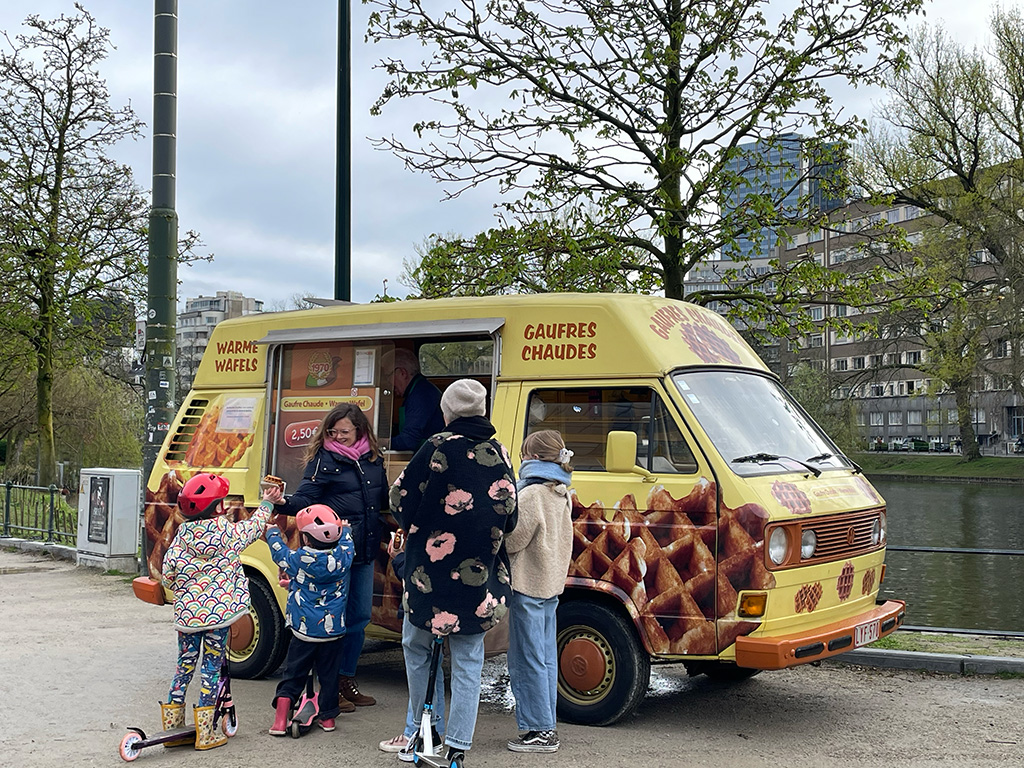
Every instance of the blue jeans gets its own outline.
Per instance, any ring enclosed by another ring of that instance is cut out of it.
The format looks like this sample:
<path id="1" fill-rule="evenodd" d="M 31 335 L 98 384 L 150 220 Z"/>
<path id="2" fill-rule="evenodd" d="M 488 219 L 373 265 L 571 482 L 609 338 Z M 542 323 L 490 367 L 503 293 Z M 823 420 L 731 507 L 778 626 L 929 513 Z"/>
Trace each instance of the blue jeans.
<path id="1" fill-rule="evenodd" d="M 458 749 L 467 750 L 471 748 L 478 712 L 484 656 L 484 633 L 465 635 L 456 633 L 447 636 L 451 669 L 451 699 L 446 726 L 443 730 L 445 744 Z M 403 622 L 403 647 L 409 691 L 409 709 L 406 716 L 422 713 L 429 673 L 433 635 L 429 631 L 413 627 L 407 617 Z M 444 699 L 435 686 L 434 706 Z M 439 670 L 438 679 L 443 689 L 443 679 Z M 435 710 L 439 721 L 441 715 Z M 407 729 L 406 736 L 412 735 Z"/>
<path id="2" fill-rule="evenodd" d="M 516 702 L 515 710 L 518 729 L 522 732 L 552 730 L 556 728 L 557 683 L 558 677 L 556 623 L 557 596 L 543 600 L 513 591 L 510 614 L 511 625 L 507 661 L 512 691 Z"/>
<path id="3" fill-rule="evenodd" d="M 339 674 L 345 677 L 354 677 L 364 641 L 366 626 L 370 623 L 373 593 L 373 576 L 374 562 L 352 565 L 350 569 L 348 598 L 345 615 L 346 633 L 342 641 L 341 659 Z"/>

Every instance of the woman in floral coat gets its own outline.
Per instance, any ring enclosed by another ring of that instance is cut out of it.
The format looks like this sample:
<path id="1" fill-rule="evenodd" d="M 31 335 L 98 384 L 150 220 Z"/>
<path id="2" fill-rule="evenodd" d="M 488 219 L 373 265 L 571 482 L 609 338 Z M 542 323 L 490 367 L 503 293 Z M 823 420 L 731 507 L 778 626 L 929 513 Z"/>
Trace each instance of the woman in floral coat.
<path id="1" fill-rule="evenodd" d="M 470 749 L 477 716 L 484 651 L 483 633 L 506 617 L 511 598 L 510 569 L 503 537 L 515 527 L 517 516 L 514 473 L 505 447 L 494 438 L 495 428 L 485 416 L 487 391 L 477 380 L 461 379 L 448 386 L 440 401 L 447 429 L 429 439 L 415 455 L 391 489 L 391 510 L 407 533 L 405 571 L 403 642 L 412 713 L 422 711 L 429 671 L 430 650 L 434 634 L 447 636 L 452 671 L 451 698 L 445 735 L 449 765 L 461 767 L 465 751 Z M 407 724 L 405 736 L 409 747 L 413 733 Z"/>

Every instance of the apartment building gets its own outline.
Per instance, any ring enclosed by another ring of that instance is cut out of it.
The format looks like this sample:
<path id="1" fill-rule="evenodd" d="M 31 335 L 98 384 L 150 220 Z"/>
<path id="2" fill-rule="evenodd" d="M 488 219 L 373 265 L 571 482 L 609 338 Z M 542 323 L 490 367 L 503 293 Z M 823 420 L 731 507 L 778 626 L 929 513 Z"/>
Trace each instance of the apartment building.
<path id="1" fill-rule="evenodd" d="M 182 394 L 189 390 L 200 361 L 208 343 L 212 329 L 223 320 L 263 311 L 263 302 L 234 291 L 217 291 L 215 296 L 202 296 L 186 299 L 185 310 L 177 315 L 176 339 L 177 367 L 178 372 L 177 391 Z"/>
<path id="2" fill-rule="evenodd" d="M 788 372 L 801 362 L 828 374 L 837 396 L 856 400 L 858 425 L 866 445 L 887 445 L 915 438 L 936 447 L 954 445 L 961 434 L 954 395 L 919 369 L 928 354 L 918 330 L 883 325 L 877 336 L 852 331 L 848 334 L 827 327 L 827 321 L 835 317 L 856 320 L 856 309 L 839 304 L 808 307 L 813 319 L 820 324 L 820 330 L 802 338 L 789 339 L 781 351 L 782 367 Z M 818 232 L 797 232 L 791 243 L 777 251 L 782 261 L 811 251 L 820 264 L 847 272 L 866 269 L 877 261 L 879 252 L 896 259 L 876 237 L 888 224 L 903 231 L 911 247 L 920 243 L 927 228 L 936 225 L 934 220 L 913 206 L 872 206 L 861 200 L 833 211 L 830 226 Z M 980 447 L 999 453 L 1010 452 L 1017 437 L 1024 434 L 1024 404 L 1009 385 L 1014 344 L 993 328 L 983 356 L 971 394 L 971 418 Z M 980 250 L 971 256 L 972 269 L 985 270 L 992 257 Z"/>

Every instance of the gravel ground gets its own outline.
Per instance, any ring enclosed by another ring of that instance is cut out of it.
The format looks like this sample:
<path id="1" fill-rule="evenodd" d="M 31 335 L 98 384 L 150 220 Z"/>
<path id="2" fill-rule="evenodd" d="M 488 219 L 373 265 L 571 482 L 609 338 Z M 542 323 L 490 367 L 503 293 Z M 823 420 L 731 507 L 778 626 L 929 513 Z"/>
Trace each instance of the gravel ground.
<path id="1" fill-rule="evenodd" d="M 634 717 L 606 729 L 559 724 L 562 749 L 551 755 L 521 755 L 508 752 L 503 745 L 515 732 L 503 656 L 488 662 L 474 747 L 466 766 L 676 766 L 683 762 L 711 768 L 802 766 L 859 767 L 1006 766 L 1024 762 L 1024 680 L 870 669 L 828 663 L 763 674 L 737 685 L 720 685 L 703 677 L 691 678 L 677 665 L 655 667 L 649 694 Z M 116 750 L 128 724 L 151 730 L 159 726 L 158 700 L 165 696 L 176 654 L 169 609 L 142 604 L 133 597 L 127 579 L 49 559 L 37 553 L 0 552 L 0 765 L 26 768 L 121 765 Z M 271 738 L 265 731 L 272 718 L 270 700 L 277 680 L 233 681 L 240 720 L 239 735 L 209 755 L 187 749 L 147 748 L 139 758 L 139 766 L 267 766 L 293 762 L 304 767 L 356 765 L 395 768 L 401 763 L 376 748 L 377 741 L 395 735 L 403 722 L 406 694 L 400 648 L 393 644 L 368 643 L 360 671 L 360 687 L 378 698 L 378 705 L 341 716 L 336 733 L 313 732 L 299 740 Z"/>

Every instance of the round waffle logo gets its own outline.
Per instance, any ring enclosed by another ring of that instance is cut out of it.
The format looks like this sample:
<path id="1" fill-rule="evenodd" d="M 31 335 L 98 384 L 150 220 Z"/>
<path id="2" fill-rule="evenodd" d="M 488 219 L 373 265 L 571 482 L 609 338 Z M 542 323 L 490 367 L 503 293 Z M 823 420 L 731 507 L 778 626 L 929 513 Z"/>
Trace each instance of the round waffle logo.
<path id="1" fill-rule="evenodd" d="M 875 573 L 875 569 L 869 569 L 863 574 L 862 587 L 862 595 L 868 595 L 874 588 L 876 575 Z"/>
<path id="2" fill-rule="evenodd" d="M 310 387 L 321 387 L 331 383 L 335 378 L 335 366 L 338 360 L 327 352 L 320 350 L 312 353 L 308 361 L 306 385 Z"/>
<path id="3" fill-rule="evenodd" d="M 706 326 L 694 324 L 681 325 L 681 335 L 693 353 L 706 363 L 726 363 L 741 364 L 741 359 L 725 339 Z"/>
<path id="4" fill-rule="evenodd" d="M 837 590 L 840 601 L 844 601 L 850 597 L 854 581 L 854 567 L 852 563 L 848 561 L 842 566 L 840 575 L 837 582 Z"/>
<path id="5" fill-rule="evenodd" d="M 805 493 L 791 483 L 780 481 L 776 481 L 772 486 L 771 491 L 774 498 L 784 507 L 796 515 L 801 515 L 810 514 L 812 511 L 809 499 Z"/>

